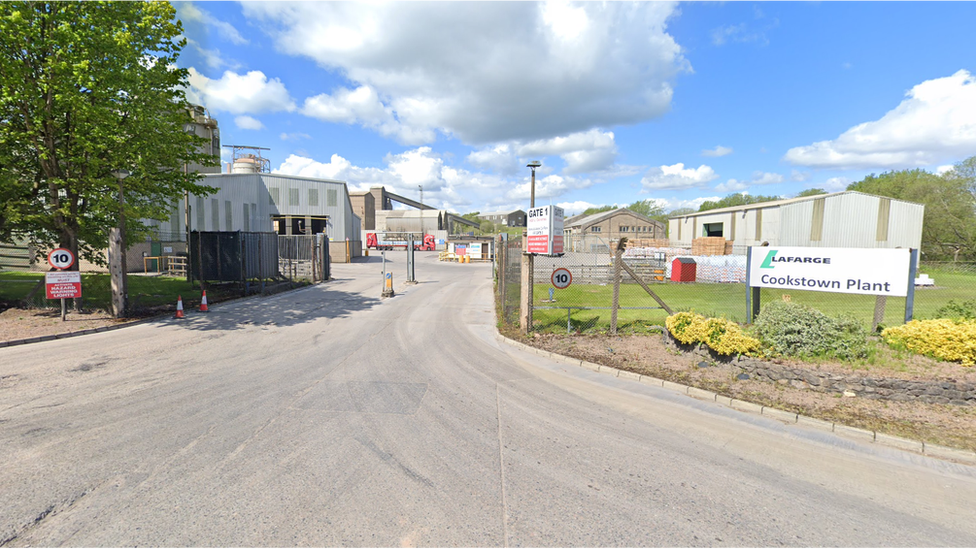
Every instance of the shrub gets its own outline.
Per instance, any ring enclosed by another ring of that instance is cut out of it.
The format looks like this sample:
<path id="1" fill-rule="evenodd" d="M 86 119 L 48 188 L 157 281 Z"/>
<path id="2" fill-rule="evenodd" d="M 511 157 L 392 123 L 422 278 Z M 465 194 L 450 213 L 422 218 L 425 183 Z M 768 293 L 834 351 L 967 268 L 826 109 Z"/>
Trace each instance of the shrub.
<path id="1" fill-rule="evenodd" d="M 864 357 L 867 353 L 867 330 L 857 319 L 847 314 L 834 318 L 801 304 L 789 302 L 773 302 L 763 308 L 755 323 L 756 333 L 762 343 L 778 354 L 803 358 L 813 357 L 836 358 L 847 360 Z"/>
<path id="2" fill-rule="evenodd" d="M 959 362 L 970 367 L 976 363 L 976 320 L 931 319 L 933 320 L 914 320 L 904 325 L 885 329 L 882 333 L 883 340 L 891 346 L 946 361 Z"/>
<path id="3" fill-rule="evenodd" d="M 953 319 L 976 320 L 976 300 L 969 300 L 959 303 L 954 300 L 949 300 L 945 305 L 936 310 L 934 318 L 939 319 Z"/>
<path id="4" fill-rule="evenodd" d="M 744 334 L 738 324 L 722 318 L 706 318 L 701 315 L 689 312 L 679 312 L 667 318 L 665 323 L 670 333 L 679 341 L 686 344 L 704 343 L 713 350 L 722 355 L 734 355 L 749 354 L 759 349 L 760 341 Z"/>

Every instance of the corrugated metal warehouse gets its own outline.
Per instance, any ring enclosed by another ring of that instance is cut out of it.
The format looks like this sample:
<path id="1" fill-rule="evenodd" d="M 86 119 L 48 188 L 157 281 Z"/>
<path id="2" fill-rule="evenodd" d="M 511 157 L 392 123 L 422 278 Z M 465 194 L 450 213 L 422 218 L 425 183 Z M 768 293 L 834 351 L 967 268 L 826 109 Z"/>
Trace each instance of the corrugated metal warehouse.
<path id="1" fill-rule="evenodd" d="M 190 230 L 276 232 L 282 235 L 317 234 L 325 231 L 331 241 L 330 254 L 334 262 L 345 262 L 347 238 L 352 257 L 361 256 L 362 241 L 359 217 L 353 213 L 346 184 L 340 181 L 326 180 L 270 173 L 208 174 L 200 183 L 217 189 L 215 193 L 207 196 L 190 196 Z M 184 200 L 175 204 L 168 221 L 156 224 L 162 241 L 184 242 L 186 230 Z"/>
<path id="2" fill-rule="evenodd" d="M 669 240 L 673 246 L 690 247 L 693 239 L 707 236 L 720 237 L 732 241 L 737 253 L 743 252 L 745 247 L 761 245 L 766 241 L 772 246 L 834 247 L 857 248 L 919 248 L 921 241 L 924 205 L 852 191 L 760 203 L 694 213 L 669 219 Z"/>

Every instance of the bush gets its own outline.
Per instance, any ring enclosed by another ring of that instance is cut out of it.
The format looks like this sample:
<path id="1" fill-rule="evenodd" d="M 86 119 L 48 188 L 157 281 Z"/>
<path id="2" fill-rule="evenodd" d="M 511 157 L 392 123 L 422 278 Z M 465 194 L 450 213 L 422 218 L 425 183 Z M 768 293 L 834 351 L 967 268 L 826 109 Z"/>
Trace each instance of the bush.
<path id="1" fill-rule="evenodd" d="M 680 312 L 667 318 L 665 323 L 670 333 L 679 341 L 686 344 L 704 343 L 710 348 L 722 355 L 734 355 L 749 354 L 755 352 L 760 346 L 759 340 L 744 334 L 738 324 L 722 318 L 706 318 L 701 315 L 689 312 Z"/>
<path id="2" fill-rule="evenodd" d="M 958 304 L 955 300 L 949 300 L 945 305 L 936 310 L 934 319 L 951 319 L 976 320 L 976 300 L 968 300 Z"/>
<path id="3" fill-rule="evenodd" d="M 931 319 L 933 320 L 914 320 L 904 325 L 885 329 L 882 333 L 883 340 L 891 346 L 946 361 L 959 362 L 970 367 L 976 363 L 976 320 Z"/>
<path id="4" fill-rule="evenodd" d="M 790 302 L 773 302 L 763 308 L 755 323 L 755 332 L 759 339 L 776 354 L 804 358 L 817 357 L 847 360 L 867 356 L 867 330 L 855 317 L 846 314 L 833 318 L 804 305 Z"/>

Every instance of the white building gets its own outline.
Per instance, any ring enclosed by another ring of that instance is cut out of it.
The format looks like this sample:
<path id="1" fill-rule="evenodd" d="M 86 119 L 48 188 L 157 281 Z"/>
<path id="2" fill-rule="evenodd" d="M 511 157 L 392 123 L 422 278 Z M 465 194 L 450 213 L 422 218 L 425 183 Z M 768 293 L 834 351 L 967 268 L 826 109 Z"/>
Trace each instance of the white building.
<path id="1" fill-rule="evenodd" d="M 761 245 L 765 242 L 772 246 L 872 248 L 919 248 L 921 241 L 924 205 L 852 191 L 841 192 L 717 209 L 669 218 L 668 236 L 672 246 L 691 247 L 692 239 L 708 236 L 718 236 L 732 241 L 737 253 L 749 246 Z"/>

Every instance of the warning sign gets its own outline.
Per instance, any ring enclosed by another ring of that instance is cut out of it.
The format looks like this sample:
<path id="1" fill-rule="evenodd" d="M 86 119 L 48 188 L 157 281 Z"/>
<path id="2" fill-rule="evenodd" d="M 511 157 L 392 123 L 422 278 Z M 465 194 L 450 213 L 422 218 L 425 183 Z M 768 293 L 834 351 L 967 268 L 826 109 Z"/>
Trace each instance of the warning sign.
<path id="1" fill-rule="evenodd" d="M 47 299 L 78 298 L 82 296 L 81 281 L 81 274 L 77 271 L 59 271 L 45 273 L 46 291 L 46 295 Z"/>

